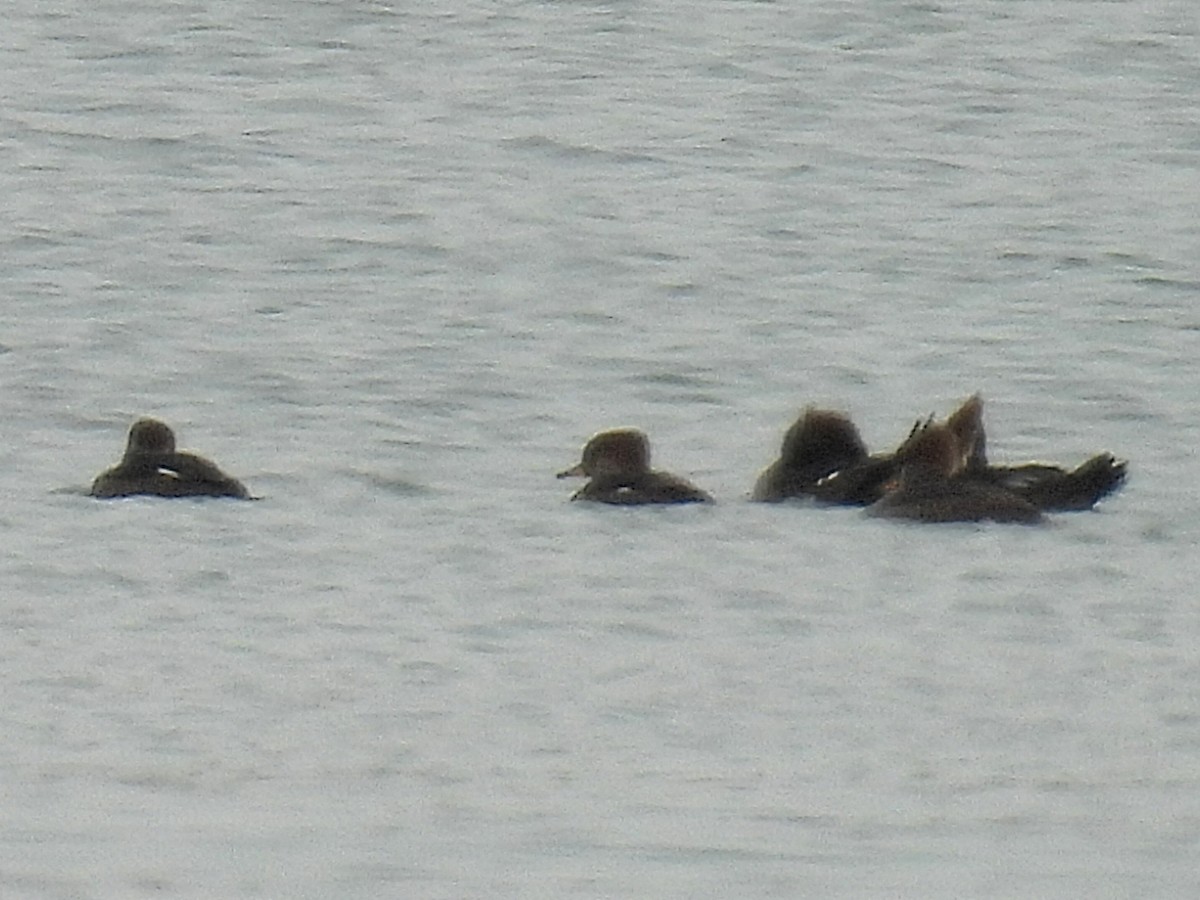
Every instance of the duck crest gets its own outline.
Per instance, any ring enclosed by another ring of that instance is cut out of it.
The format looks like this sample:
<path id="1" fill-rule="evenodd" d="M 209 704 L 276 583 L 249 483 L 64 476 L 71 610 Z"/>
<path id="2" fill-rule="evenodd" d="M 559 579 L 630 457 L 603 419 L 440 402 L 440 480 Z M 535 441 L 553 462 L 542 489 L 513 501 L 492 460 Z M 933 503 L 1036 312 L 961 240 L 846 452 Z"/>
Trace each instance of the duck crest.
<path id="1" fill-rule="evenodd" d="M 779 458 L 760 473 L 751 495 L 752 499 L 764 502 L 778 502 L 789 498 L 812 494 L 820 479 L 860 463 L 868 458 L 868 451 L 854 423 L 844 413 L 809 406 L 787 430 L 782 441 Z"/>
<path id="2" fill-rule="evenodd" d="M 585 446 L 580 464 L 586 475 L 592 476 L 602 474 L 637 474 L 650 470 L 650 447 L 648 437 L 636 428 L 619 428 L 596 434 Z"/>
<path id="3" fill-rule="evenodd" d="M 153 454 L 167 454 L 175 452 L 176 446 L 175 436 L 171 428 L 160 420 L 144 417 L 137 420 L 130 428 L 124 458 L 129 459 L 138 455 Z"/>
<path id="4" fill-rule="evenodd" d="M 970 397 L 953 413 L 946 419 L 946 426 L 957 442 L 964 468 L 975 469 L 986 467 L 986 436 L 983 424 L 983 402 L 981 394 L 977 393 Z"/>
<path id="5" fill-rule="evenodd" d="M 851 461 L 866 457 L 867 450 L 857 429 L 847 416 L 839 412 L 819 409 L 810 406 L 786 433 L 781 446 L 780 458 L 793 467 L 837 467 Z"/>
<path id="6" fill-rule="evenodd" d="M 927 421 L 914 432 L 897 453 L 901 476 L 911 470 L 919 469 L 933 473 L 943 478 L 949 478 L 963 469 L 963 454 L 956 436 L 949 426 Z"/>

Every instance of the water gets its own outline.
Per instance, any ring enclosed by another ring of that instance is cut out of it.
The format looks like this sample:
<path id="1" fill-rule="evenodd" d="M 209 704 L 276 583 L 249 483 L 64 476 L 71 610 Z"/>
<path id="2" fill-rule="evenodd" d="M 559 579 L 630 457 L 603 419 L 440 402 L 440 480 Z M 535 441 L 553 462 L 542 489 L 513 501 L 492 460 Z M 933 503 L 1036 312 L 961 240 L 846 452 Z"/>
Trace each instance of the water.
<path id="1" fill-rule="evenodd" d="M 1200 835 L 1196 482 L 1200 57 L 1191 5 L 1070 2 L 862 3 L 468 3 L 412 11 L 379 3 L 145 3 L 111 0 L 66 13 L 18 2 L 5 18 L 0 165 L 0 372 L 4 418 L 0 663 L 6 699 L 0 747 L 0 885 L 7 897 L 1137 897 L 1195 895 Z M 982 389 L 994 458 L 1075 461 L 1104 448 L 1131 458 L 1131 483 L 1094 513 L 1057 516 L 1048 528 L 898 526 L 842 511 L 744 502 L 792 416 L 808 401 L 847 409 L 876 449 L 894 445 L 918 415 L 947 410 Z M 260 494 L 260 502 L 91 501 L 80 492 L 119 455 L 129 423 L 156 414 Z M 713 508 L 612 510 L 567 503 L 570 487 L 553 479 L 592 431 L 623 423 L 649 430 L 658 462 L 715 493 Z"/>

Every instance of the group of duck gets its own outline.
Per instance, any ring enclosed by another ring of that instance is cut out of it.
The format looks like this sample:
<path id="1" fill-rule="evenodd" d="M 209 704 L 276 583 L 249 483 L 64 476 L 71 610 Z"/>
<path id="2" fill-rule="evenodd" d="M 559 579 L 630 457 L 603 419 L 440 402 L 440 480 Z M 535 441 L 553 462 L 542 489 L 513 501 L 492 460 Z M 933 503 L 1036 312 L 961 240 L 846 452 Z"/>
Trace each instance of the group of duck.
<path id="1" fill-rule="evenodd" d="M 842 412 L 808 407 L 784 435 L 779 458 L 760 473 L 750 497 L 757 502 L 777 502 L 793 498 L 809 498 L 820 504 L 865 507 L 869 515 L 929 522 L 982 521 L 1038 523 L 1047 512 L 1087 510 L 1123 485 L 1128 464 L 1109 453 L 1098 453 L 1074 469 L 1043 463 L 996 465 L 987 460 L 982 398 L 976 393 L 944 421 L 921 419 L 893 452 L 870 454 L 854 423 Z M 159 419 L 141 418 L 131 426 L 122 461 L 94 479 L 90 496 L 104 499 L 140 495 L 167 497 L 224 497 L 251 499 L 244 484 L 201 455 L 177 450 L 174 431 Z M 580 462 L 558 477 L 583 476 L 589 479 L 570 499 L 618 505 L 673 504 L 713 501 L 711 495 L 680 476 L 651 469 L 649 439 L 635 427 L 598 432 L 585 444 Z"/>
<path id="2" fill-rule="evenodd" d="M 1041 523 L 1048 512 L 1087 510 L 1124 484 L 1128 463 L 1104 451 L 1073 469 L 1041 462 L 995 465 L 987 459 L 982 397 L 976 393 L 942 422 L 930 417 L 918 421 L 894 452 L 870 454 L 854 423 L 842 412 L 808 407 L 784 435 L 779 458 L 761 472 L 750 495 L 755 502 L 778 502 L 793 498 L 810 498 L 818 504 L 865 507 L 868 515 L 925 522 L 984 522 Z M 684 478 L 651 469 L 649 441 L 643 432 L 630 427 L 599 432 L 586 443 L 579 463 L 558 476 L 587 476 L 590 480 L 571 499 L 623 505 L 711 502 L 713 497 Z"/>

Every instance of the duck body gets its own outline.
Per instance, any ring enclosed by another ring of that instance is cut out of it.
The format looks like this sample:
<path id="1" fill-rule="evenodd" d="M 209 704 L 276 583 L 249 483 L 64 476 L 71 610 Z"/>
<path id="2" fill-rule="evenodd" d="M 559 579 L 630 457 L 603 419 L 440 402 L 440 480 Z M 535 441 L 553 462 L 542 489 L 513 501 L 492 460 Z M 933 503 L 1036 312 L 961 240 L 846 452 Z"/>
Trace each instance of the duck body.
<path id="1" fill-rule="evenodd" d="M 933 523 L 990 521 L 1002 523 L 1038 524 L 1045 520 L 1037 506 L 1016 494 L 1001 487 L 961 477 L 947 477 L 938 472 L 918 469 L 905 470 L 896 488 L 887 492 L 865 510 L 872 517 L 899 519 Z"/>
<path id="2" fill-rule="evenodd" d="M 668 504 L 711 502 L 712 497 L 686 479 L 664 472 L 650 471 L 632 478 L 602 477 L 594 478 L 572 495 L 571 499 L 597 502 L 618 505 Z"/>
<path id="3" fill-rule="evenodd" d="M 1101 500 L 1118 490 L 1123 484 L 1127 474 L 1127 461 L 1117 459 L 1109 452 L 1094 455 L 1072 471 L 1057 465 L 1041 463 L 1027 463 L 1008 466 L 991 464 L 981 468 L 969 468 L 963 475 L 985 483 L 1002 487 L 1024 498 L 1043 511 L 1082 511 L 1092 509 Z"/>
<path id="4" fill-rule="evenodd" d="M 868 506 L 883 497 L 888 483 L 895 479 L 899 471 L 899 464 L 894 454 L 877 454 L 827 475 L 805 491 L 821 503 L 842 506 Z"/>
<path id="5" fill-rule="evenodd" d="M 926 423 L 898 452 L 899 475 L 895 482 L 887 485 L 882 496 L 866 509 L 869 516 L 933 523 L 990 521 L 1004 523 L 1036 524 L 1045 521 L 1042 513 L 1032 502 L 1003 487 L 975 479 L 960 471 L 963 449 L 948 426 Z"/>
<path id="6" fill-rule="evenodd" d="M 102 473 L 94 480 L 90 493 L 93 498 L 108 499 L 140 495 L 167 497 L 227 497 L 249 500 L 250 494 L 241 482 L 225 473 L 212 461 L 191 452 L 175 450 L 175 436 L 167 424 L 154 419 L 144 418 L 134 423 L 130 430 L 124 456 L 118 464 Z"/>
<path id="7" fill-rule="evenodd" d="M 649 467 L 650 451 L 648 438 L 637 428 L 620 428 L 597 433 L 586 443 L 578 465 L 557 474 L 559 478 L 582 476 L 591 479 L 572 495 L 571 499 L 617 505 L 675 504 L 712 502 L 712 496 L 684 478 L 665 472 L 653 470 Z"/>

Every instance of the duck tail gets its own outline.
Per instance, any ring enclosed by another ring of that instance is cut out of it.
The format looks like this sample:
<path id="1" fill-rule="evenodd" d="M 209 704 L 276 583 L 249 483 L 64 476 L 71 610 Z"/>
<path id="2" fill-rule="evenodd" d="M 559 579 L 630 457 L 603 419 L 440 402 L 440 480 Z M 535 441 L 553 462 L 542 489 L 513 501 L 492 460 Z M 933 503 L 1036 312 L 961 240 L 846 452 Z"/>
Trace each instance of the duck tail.
<path id="1" fill-rule="evenodd" d="M 1091 509 L 1101 500 L 1115 492 L 1122 486 L 1127 476 L 1128 461 L 1116 459 L 1111 453 L 1104 452 L 1092 457 L 1070 472 L 1048 485 L 1046 494 L 1038 504 L 1043 510 L 1074 511 Z"/>

